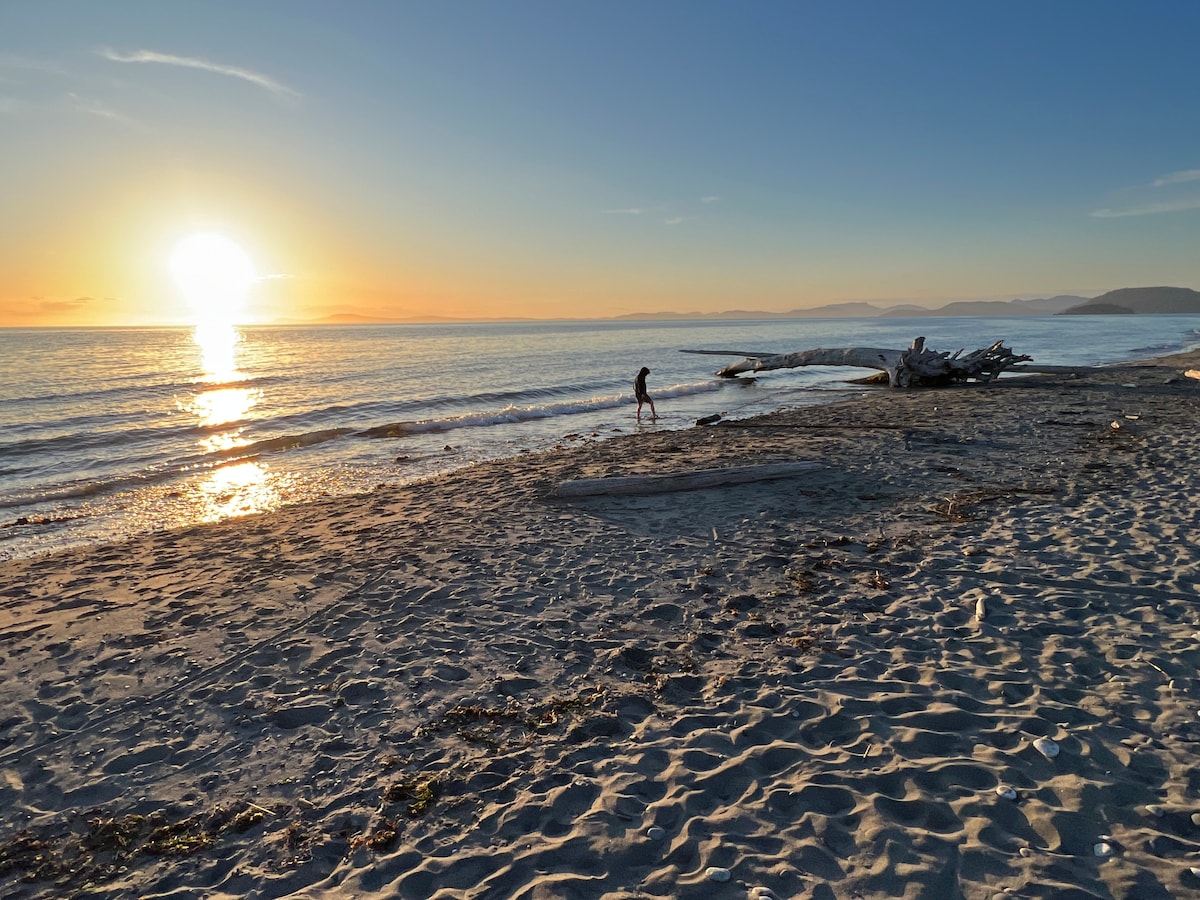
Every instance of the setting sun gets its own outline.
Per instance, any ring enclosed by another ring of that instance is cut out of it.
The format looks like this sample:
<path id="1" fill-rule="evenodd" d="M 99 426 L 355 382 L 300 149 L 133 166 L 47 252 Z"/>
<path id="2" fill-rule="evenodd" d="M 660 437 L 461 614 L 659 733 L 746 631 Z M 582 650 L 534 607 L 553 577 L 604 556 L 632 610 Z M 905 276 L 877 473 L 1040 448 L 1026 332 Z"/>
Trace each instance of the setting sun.
<path id="1" fill-rule="evenodd" d="M 212 233 L 196 233 L 180 241 L 171 253 L 169 264 L 174 279 L 198 318 L 213 321 L 232 322 L 242 313 L 247 292 L 256 279 L 253 264 L 248 254 L 236 243 L 220 235 Z"/>

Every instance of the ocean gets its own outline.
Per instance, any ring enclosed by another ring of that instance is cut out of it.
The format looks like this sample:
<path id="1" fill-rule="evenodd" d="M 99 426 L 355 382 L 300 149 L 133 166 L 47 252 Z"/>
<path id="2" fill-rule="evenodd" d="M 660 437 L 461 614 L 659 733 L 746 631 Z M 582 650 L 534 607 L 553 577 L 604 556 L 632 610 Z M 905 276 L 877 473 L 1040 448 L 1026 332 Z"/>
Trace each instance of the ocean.
<path id="1" fill-rule="evenodd" d="M 1200 316 L 1092 316 L 1039 318 L 927 317 L 920 318 L 527 322 L 423 325 L 60 329 L 0 329 L 0 559 L 14 558 L 274 509 L 315 499 L 360 494 L 383 484 L 411 482 L 475 463 L 643 430 L 689 428 L 705 416 L 737 418 L 879 390 L 846 383 L 870 372 L 859 369 L 811 368 L 767 372 L 755 378 L 720 379 L 714 371 L 739 358 L 683 353 L 687 349 L 782 353 L 824 347 L 906 348 L 918 334 L 938 351 L 975 350 L 997 340 L 1045 365 L 1102 365 L 1200 347 Z M 644 364 L 660 418 L 636 418 L 631 382 Z"/>

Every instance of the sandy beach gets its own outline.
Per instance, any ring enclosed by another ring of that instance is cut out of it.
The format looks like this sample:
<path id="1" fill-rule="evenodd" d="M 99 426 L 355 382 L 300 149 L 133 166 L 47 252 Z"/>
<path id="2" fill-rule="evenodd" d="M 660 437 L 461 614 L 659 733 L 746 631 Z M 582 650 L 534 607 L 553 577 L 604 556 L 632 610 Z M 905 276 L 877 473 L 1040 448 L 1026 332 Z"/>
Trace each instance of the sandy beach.
<path id="1" fill-rule="evenodd" d="M 193 898 L 951 898 L 1200 897 L 1200 553 L 1200 381 L 1184 374 L 1200 365 L 1195 353 L 1073 376 L 1007 376 L 996 384 L 921 391 L 868 390 L 857 400 L 688 430 L 573 436 L 553 452 L 482 465 L 434 481 L 0 566 L 0 897 Z M 643 476 L 791 462 L 815 464 L 782 478 L 684 491 L 564 498 L 556 488 L 570 479 Z"/>

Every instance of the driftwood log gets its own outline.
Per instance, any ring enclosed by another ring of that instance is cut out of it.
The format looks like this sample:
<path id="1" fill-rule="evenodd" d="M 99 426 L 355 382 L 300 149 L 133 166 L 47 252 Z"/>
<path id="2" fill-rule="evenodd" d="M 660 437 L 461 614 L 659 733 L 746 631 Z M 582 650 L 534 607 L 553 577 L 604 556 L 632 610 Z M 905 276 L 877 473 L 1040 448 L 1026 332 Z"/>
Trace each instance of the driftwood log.
<path id="1" fill-rule="evenodd" d="M 560 497 L 583 497 L 613 495 L 642 495 L 701 489 L 784 478 L 823 467 L 820 463 L 811 460 L 779 463 L 695 470 L 677 473 L 641 476 L 606 477 L 577 479 L 560 483 L 554 493 Z"/>
<path id="2" fill-rule="evenodd" d="M 996 378 L 1005 371 L 1063 374 L 1085 371 L 1087 367 L 1041 366 L 1024 366 L 1033 358 L 1027 355 L 1016 355 L 999 340 L 988 347 L 963 355 L 962 349 L 953 354 L 934 351 L 925 347 L 925 337 L 917 337 L 907 350 L 868 348 L 816 349 L 776 355 L 756 354 L 743 354 L 738 351 L 684 351 L 724 355 L 746 355 L 745 359 L 716 371 L 716 376 L 733 377 L 743 373 L 809 366 L 846 366 L 870 368 L 885 372 L 892 387 L 930 387 L 971 380 L 987 382 Z"/>

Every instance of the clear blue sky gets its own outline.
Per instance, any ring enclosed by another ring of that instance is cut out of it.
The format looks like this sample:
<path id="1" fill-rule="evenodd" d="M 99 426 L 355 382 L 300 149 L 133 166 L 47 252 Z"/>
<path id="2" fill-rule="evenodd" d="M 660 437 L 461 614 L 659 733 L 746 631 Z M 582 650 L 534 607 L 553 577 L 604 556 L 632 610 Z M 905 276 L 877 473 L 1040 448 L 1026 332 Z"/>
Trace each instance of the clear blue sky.
<path id="1" fill-rule="evenodd" d="M 1200 2 L 704 2 L 179 2 L 3 0 L 0 17 L 0 323 L 170 320 L 180 312 L 163 264 L 173 243 L 193 230 L 216 230 L 244 247 L 263 277 L 252 297 L 256 316 L 304 318 L 342 311 L 378 316 L 614 315 L 637 310 L 789 309 L 849 300 L 938 304 L 956 299 L 1083 293 L 1158 283 L 1200 288 Z"/>

